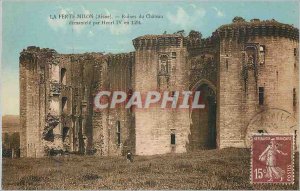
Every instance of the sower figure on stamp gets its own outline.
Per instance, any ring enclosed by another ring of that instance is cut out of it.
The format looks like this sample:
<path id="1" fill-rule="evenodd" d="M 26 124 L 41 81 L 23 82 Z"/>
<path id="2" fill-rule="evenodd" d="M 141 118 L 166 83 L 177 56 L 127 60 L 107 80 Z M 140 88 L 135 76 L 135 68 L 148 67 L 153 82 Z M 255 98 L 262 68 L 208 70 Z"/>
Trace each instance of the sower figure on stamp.
<path id="1" fill-rule="evenodd" d="M 276 144 L 276 142 L 274 138 L 272 138 L 269 145 L 267 147 L 261 154 L 259 157 L 260 162 L 261 161 L 265 161 L 266 163 L 266 174 L 265 176 L 270 179 L 267 181 L 273 181 L 273 178 L 278 179 L 280 178 L 280 181 L 282 181 L 285 173 L 285 171 L 279 167 L 278 166 L 276 163 L 276 158 L 277 154 L 286 155 L 288 154 L 279 150 L 278 148 L 278 144 Z"/>

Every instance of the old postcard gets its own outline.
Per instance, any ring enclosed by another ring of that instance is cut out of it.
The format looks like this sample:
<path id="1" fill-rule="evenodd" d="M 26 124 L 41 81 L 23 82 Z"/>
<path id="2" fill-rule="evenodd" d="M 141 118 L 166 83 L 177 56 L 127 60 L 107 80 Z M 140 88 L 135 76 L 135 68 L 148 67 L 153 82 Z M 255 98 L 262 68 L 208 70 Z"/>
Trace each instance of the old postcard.
<path id="1" fill-rule="evenodd" d="M 206 190 L 299 190 L 299 1 L 142 1 L 66 1 L 35 1 L 2 0 L 1 4 L 2 12 L 1 69 L 1 105 L 2 155 L 1 188 L 7 190 Z"/>

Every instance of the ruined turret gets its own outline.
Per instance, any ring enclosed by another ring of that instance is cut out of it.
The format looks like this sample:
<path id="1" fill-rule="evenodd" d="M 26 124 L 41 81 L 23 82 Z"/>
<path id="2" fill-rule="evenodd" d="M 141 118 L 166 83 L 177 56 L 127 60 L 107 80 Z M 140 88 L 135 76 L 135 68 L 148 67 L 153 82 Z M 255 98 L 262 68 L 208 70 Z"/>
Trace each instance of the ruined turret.
<path id="1" fill-rule="evenodd" d="M 236 147 L 250 146 L 250 137 L 252 133 L 262 132 L 295 134 L 296 127 L 294 123 L 298 117 L 298 110 L 295 92 L 298 92 L 298 62 L 299 30 L 291 25 L 281 23 L 275 20 L 264 20 L 254 19 L 247 21 L 240 17 L 235 17 L 232 23 L 221 26 L 214 32 L 212 37 L 218 40 L 220 45 L 219 81 L 220 93 L 220 114 L 219 118 L 227 125 L 220 129 L 220 148 L 235 145 Z M 287 125 L 270 125 L 271 121 L 276 121 L 276 119 L 270 120 L 266 119 L 259 122 L 260 125 L 252 120 L 253 116 L 258 113 L 262 117 L 272 113 L 274 108 L 278 110 L 274 111 L 279 115 L 287 115 L 295 119 L 285 123 Z M 235 119 L 240 119 L 232 123 Z"/>
<path id="2" fill-rule="evenodd" d="M 59 119 L 58 115 L 51 115 L 51 122 L 48 121 L 49 117 L 48 110 L 50 102 L 48 102 L 51 90 L 53 90 L 51 85 L 50 76 L 52 65 L 56 65 L 57 52 L 53 49 L 34 47 L 36 46 L 29 46 L 20 53 L 20 117 L 22 130 L 21 135 L 21 156 L 36 157 L 40 157 L 45 155 L 44 150 L 45 145 L 43 141 L 46 135 L 57 126 Z M 54 90 L 58 92 L 58 89 Z"/>

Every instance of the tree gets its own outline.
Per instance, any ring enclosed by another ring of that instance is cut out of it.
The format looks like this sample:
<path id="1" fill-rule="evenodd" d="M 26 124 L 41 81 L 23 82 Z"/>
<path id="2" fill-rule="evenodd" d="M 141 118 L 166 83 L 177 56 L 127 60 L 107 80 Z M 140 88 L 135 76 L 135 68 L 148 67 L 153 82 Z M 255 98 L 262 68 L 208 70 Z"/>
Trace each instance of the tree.
<path id="1" fill-rule="evenodd" d="M 240 22 L 245 22 L 245 19 L 241 17 L 237 16 L 235 17 L 234 17 L 232 21 L 233 23 Z"/>
<path id="2" fill-rule="evenodd" d="M 10 137 L 10 148 L 13 149 L 19 149 L 20 147 L 20 136 L 18 132 L 17 133 L 13 133 Z"/>
<path id="3" fill-rule="evenodd" d="M 3 144 L 4 148 L 9 149 L 10 147 L 10 137 L 8 133 L 5 133 L 4 136 L 4 140 Z"/>
<path id="4" fill-rule="evenodd" d="M 189 34 L 189 38 L 197 39 L 201 39 L 202 37 L 202 35 L 199 31 L 191 30 Z"/>

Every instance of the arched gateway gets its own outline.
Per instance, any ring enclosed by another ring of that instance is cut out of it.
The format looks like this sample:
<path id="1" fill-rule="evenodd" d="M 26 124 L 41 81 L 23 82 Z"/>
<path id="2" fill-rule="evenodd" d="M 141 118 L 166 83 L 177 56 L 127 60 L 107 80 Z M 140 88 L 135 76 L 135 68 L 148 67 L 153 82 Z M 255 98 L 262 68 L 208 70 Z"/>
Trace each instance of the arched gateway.
<path id="1" fill-rule="evenodd" d="M 212 149 L 216 148 L 216 139 L 217 135 L 216 124 L 216 112 L 217 106 L 216 93 L 216 89 L 213 84 L 206 80 L 202 80 L 195 84 L 195 86 L 191 89 L 194 91 L 200 91 L 200 97 L 199 102 L 205 105 L 205 109 L 193 109 L 190 114 L 191 121 L 190 128 L 189 145 L 188 150 L 207 149 Z"/>

